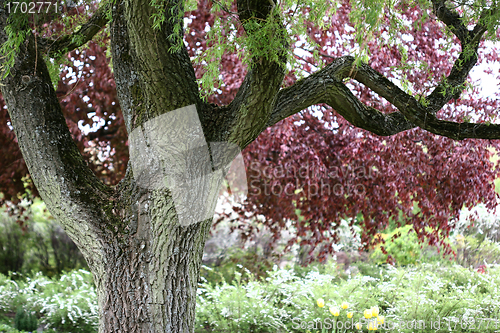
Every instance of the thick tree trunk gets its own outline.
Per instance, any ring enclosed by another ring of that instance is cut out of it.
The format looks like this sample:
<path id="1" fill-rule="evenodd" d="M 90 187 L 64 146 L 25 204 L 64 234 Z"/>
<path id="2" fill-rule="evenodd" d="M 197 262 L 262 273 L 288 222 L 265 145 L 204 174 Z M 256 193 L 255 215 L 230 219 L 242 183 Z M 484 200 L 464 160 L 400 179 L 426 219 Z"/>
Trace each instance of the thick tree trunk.
<path id="1" fill-rule="evenodd" d="M 22 152 L 36 186 L 50 211 L 81 250 L 86 259 L 93 274 L 97 289 L 100 315 L 99 333 L 124 332 L 172 332 L 187 333 L 194 332 L 196 295 L 201 259 L 205 242 L 211 223 L 211 219 L 182 226 L 179 222 L 170 191 L 166 188 L 151 190 L 136 185 L 131 167 L 125 179 L 115 188 L 107 187 L 98 180 L 83 160 L 69 132 L 42 56 L 37 55 L 34 37 L 30 35 L 20 48 L 15 65 L 1 87 Z M 143 115 L 140 108 L 131 108 L 131 113 L 146 120 L 150 115 Z M 154 114 L 164 113 L 166 109 L 155 109 Z M 3 33 L 1 41 L 5 43 L 6 37 Z M 2 21 L 6 22 L 5 12 Z"/>
<path id="2" fill-rule="evenodd" d="M 141 183 L 141 175 L 130 162 L 126 177 L 115 187 L 108 187 L 97 179 L 81 156 L 69 132 L 42 55 L 33 35 L 29 34 L 18 50 L 14 65 L 1 87 L 19 144 L 30 173 L 41 196 L 50 211 L 83 253 L 93 274 L 96 285 L 100 312 L 99 333 L 126 332 L 151 333 L 155 332 L 190 333 L 194 331 L 197 284 L 204 245 L 211 223 L 211 207 L 220 186 L 220 176 L 211 178 L 212 174 L 220 175 L 229 161 L 265 128 L 284 74 L 280 65 L 259 58 L 244 81 L 243 88 L 231 105 L 219 108 L 200 101 L 195 75 L 187 50 L 181 45 L 179 51 L 171 52 L 176 46 L 172 33 L 182 40 L 182 33 L 174 29 L 178 16 L 167 17 L 160 30 L 152 27 L 153 8 L 148 0 L 115 0 L 113 4 L 113 18 L 111 26 L 111 42 L 117 90 L 130 142 L 138 137 L 150 151 L 155 138 L 145 130 L 153 124 L 159 125 L 161 135 L 180 145 L 173 147 L 169 162 L 155 162 L 156 156 L 142 164 L 144 173 L 155 185 Z M 193 177 L 185 179 L 186 192 L 172 190 L 172 186 L 160 186 L 165 180 L 162 174 L 150 169 L 159 166 L 168 171 L 175 169 L 176 175 L 185 175 L 186 168 Z M 8 13 L 0 8 L 0 44 L 8 41 L 4 29 L 7 24 Z M 156 119 L 172 119 L 182 114 L 178 125 L 166 128 Z M 181 10 L 182 3 L 166 2 L 165 14 Z M 201 205 L 179 206 L 178 197 L 190 204 L 192 198 L 202 198 Z M 196 138 L 193 143 L 183 137 Z M 270 7 L 263 13 L 265 18 Z"/>
<path id="3" fill-rule="evenodd" d="M 164 332 L 181 333 L 194 332 L 196 295 L 201 259 L 205 242 L 212 221 L 196 223 L 185 227 L 178 224 L 172 205 L 167 200 L 165 193 L 143 195 L 137 204 L 132 204 L 125 219 L 127 224 L 131 229 L 120 235 L 112 232 L 104 240 L 104 266 L 102 271 L 94 273 L 98 293 L 100 313 L 100 323 L 99 332 Z M 137 193 L 130 193 L 135 197 Z"/>

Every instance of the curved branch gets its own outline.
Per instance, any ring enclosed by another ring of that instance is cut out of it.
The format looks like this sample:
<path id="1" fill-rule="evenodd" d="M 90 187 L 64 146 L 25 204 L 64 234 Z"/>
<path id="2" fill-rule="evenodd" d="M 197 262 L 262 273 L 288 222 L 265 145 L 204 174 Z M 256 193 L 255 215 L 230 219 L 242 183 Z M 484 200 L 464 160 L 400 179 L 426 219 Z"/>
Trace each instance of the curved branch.
<path id="1" fill-rule="evenodd" d="M 353 125 L 382 136 L 392 135 L 418 126 L 432 133 L 458 140 L 467 138 L 500 139 L 500 125 L 492 124 L 458 123 L 438 119 L 434 114 L 433 109 L 422 105 L 412 96 L 407 94 L 381 74 L 366 64 L 362 64 L 353 70 L 354 58 L 350 56 L 346 56 L 336 59 L 326 67 L 310 76 L 279 92 L 270 118 L 267 125 L 271 126 L 283 119 L 315 104 L 325 103 L 329 105 Z M 385 114 L 364 104 L 342 83 L 343 79 L 349 76 L 362 83 L 397 107 L 400 112 Z"/>
<path id="2" fill-rule="evenodd" d="M 457 12 L 453 11 L 447 7 L 444 0 L 432 0 L 433 8 L 434 13 L 438 19 L 442 21 L 445 25 L 449 27 L 450 31 L 455 34 L 460 41 L 462 45 L 466 45 L 470 41 L 471 37 L 471 33 L 463 23 L 460 16 Z"/>
<path id="3" fill-rule="evenodd" d="M 110 20 L 109 12 L 111 5 L 111 1 L 107 1 L 93 14 L 89 21 L 80 27 L 80 29 L 72 34 L 64 36 L 56 40 L 53 40 L 49 38 L 44 38 L 38 39 L 38 49 L 44 54 L 46 54 L 51 57 L 57 57 L 63 54 L 71 51 L 85 44 L 93 38 Z"/>
<path id="4" fill-rule="evenodd" d="M 272 113 L 268 122 L 269 126 L 314 104 L 325 103 L 331 106 L 348 121 L 354 125 L 380 135 L 389 135 L 418 126 L 432 133 L 458 140 L 469 138 L 500 139 L 500 125 L 452 122 L 438 119 L 435 114 L 453 98 L 457 98 L 464 88 L 465 83 L 470 71 L 477 62 L 477 50 L 481 39 L 487 28 L 478 23 L 472 31 L 468 30 L 457 13 L 447 8 L 443 0 L 433 0 L 434 13 L 440 20 L 448 26 L 461 42 L 462 50 L 458 58 L 455 62 L 448 77 L 442 80 L 434 90 L 427 98 L 426 106 L 422 105 L 412 96 L 404 92 L 382 75 L 366 64 L 362 64 L 354 68 L 354 58 L 348 56 L 336 59 L 327 67 L 287 88 L 280 91 Z M 352 77 L 383 97 L 396 107 L 400 112 L 385 114 L 360 102 L 341 81 L 347 77 Z M 497 8 L 482 11 L 481 20 L 485 20 L 488 16 L 496 14 Z"/>
<path id="5" fill-rule="evenodd" d="M 297 82 L 293 86 L 280 90 L 267 126 L 271 126 L 282 120 L 315 104 L 326 103 L 334 109 L 353 125 L 382 136 L 391 135 L 416 127 L 399 112 L 385 114 L 364 104 L 343 84 L 342 80 L 351 74 L 352 77 L 368 86 L 397 106 L 402 104 L 407 95 L 391 82 L 367 65 L 363 65 L 353 72 L 354 58 L 350 56 L 346 56 L 337 59 L 321 70 Z"/>
<path id="6" fill-rule="evenodd" d="M 477 53 L 480 41 L 487 28 L 478 23 L 472 31 L 468 30 L 459 14 L 446 7 L 445 1 L 441 0 L 433 0 L 433 10 L 438 19 L 442 21 L 457 37 L 461 44 L 462 49 L 458 58 L 455 62 L 448 76 L 442 80 L 427 98 L 430 111 L 434 114 L 453 98 L 457 99 L 465 88 L 465 83 L 470 72 L 478 60 Z M 482 19 L 494 12 L 486 10 L 481 15 Z"/>

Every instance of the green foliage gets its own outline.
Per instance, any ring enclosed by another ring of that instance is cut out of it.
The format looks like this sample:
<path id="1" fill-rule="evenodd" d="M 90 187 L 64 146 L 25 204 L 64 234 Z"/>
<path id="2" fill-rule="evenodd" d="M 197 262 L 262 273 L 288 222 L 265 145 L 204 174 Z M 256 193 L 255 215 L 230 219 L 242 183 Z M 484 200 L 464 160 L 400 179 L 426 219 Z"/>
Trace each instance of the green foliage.
<path id="1" fill-rule="evenodd" d="M 215 286 L 205 284 L 199 289 L 196 332 L 305 332 L 307 327 L 313 332 L 322 332 L 318 326 L 308 327 L 308 323 L 333 321 L 338 320 L 347 321 L 347 311 L 353 312 L 353 322 L 364 321 L 363 311 L 377 305 L 387 324 L 394 325 L 398 323 L 422 320 L 429 329 L 431 321 L 440 320 L 444 329 L 447 322 L 452 322 L 458 318 L 482 318 L 492 320 L 499 320 L 499 291 L 496 285 L 500 280 L 500 270 L 496 266 L 486 275 L 457 266 L 446 267 L 425 264 L 419 267 L 394 268 L 390 266 L 380 267 L 378 277 L 372 277 L 359 275 L 343 280 L 332 274 L 322 274 L 316 271 L 310 271 L 303 279 L 296 276 L 292 270 L 273 270 L 265 282 L 250 281 L 244 284 L 237 279 L 234 283 Z M 340 315 L 337 319 L 329 312 L 329 307 L 339 307 L 344 302 L 349 302 L 349 309 L 340 309 Z M 482 332 L 495 332 L 495 324 L 487 329 L 484 324 Z M 322 309 L 315 303 L 320 298 L 324 300 L 325 305 Z M 399 332 L 412 332 L 400 328 Z M 436 332 L 431 330 L 421 332 Z M 301 323 L 307 326 L 301 327 Z"/>
<path id="2" fill-rule="evenodd" d="M 265 278 L 276 262 L 275 258 L 264 257 L 253 251 L 244 251 L 240 249 L 231 255 L 226 257 L 217 265 L 203 265 L 199 276 L 205 281 L 213 285 L 225 282 L 230 283 L 236 279 L 237 275 L 241 275 L 242 281 L 247 281 L 250 277 L 258 279 Z M 245 267 L 245 271 L 241 274 L 237 272 L 243 267 Z"/>
<path id="3" fill-rule="evenodd" d="M 37 329 L 38 327 L 38 322 L 37 318 L 33 313 L 25 311 L 23 308 L 19 307 L 14 318 L 15 328 L 19 330 L 29 331 L 33 331 Z"/>
<path id="4" fill-rule="evenodd" d="M 219 76 L 220 60 L 224 54 L 235 53 L 241 58 L 244 64 L 250 66 L 261 57 L 285 65 L 284 61 L 290 61 L 289 69 L 295 67 L 296 60 L 293 56 L 295 41 L 300 43 L 314 55 L 320 67 L 324 66 L 318 57 L 318 50 L 322 49 L 311 39 L 307 27 L 311 25 L 323 29 L 336 10 L 339 2 L 309 0 L 298 2 L 285 0 L 278 3 L 265 21 L 254 19 L 243 23 L 246 33 L 241 34 L 241 25 L 236 14 L 231 11 L 231 0 L 215 2 L 211 11 L 215 16 L 215 22 L 206 36 L 208 48 L 196 56 L 195 62 L 203 67 L 205 71 L 200 81 L 203 98 L 213 93 L 219 85 Z M 367 63 L 370 58 L 369 44 L 376 40 L 381 40 L 380 47 L 395 47 L 400 51 L 401 61 L 393 70 L 398 73 L 402 88 L 409 93 L 413 93 L 413 87 L 405 73 L 411 72 L 415 66 L 426 67 L 427 63 L 418 61 L 408 61 L 406 45 L 402 42 L 412 29 L 419 29 L 429 19 L 432 12 L 432 2 L 424 0 L 387 1 L 383 0 L 356 0 L 351 2 L 349 18 L 354 29 L 353 35 L 355 42 L 353 53 L 356 59 L 356 64 Z M 497 40 L 495 32 L 499 26 L 500 11 L 492 9 L 496 3 L 477 2 L 447 1 L 446 5 L 453 11 L 461 12 L 465 26 L 477 23 L 483 24 L 487 30 L 486 39 Z M 410 22 L 403 14 L 407 9 L 416 6 L 422 9 L 422 15 L 414 22 Z M 439 41 L 441 50 L 450 50 L 455 43 L 453 38 Z M 451 32 L 442 24 L 442 28 L 451 37 Z M 466 58 L 472 56 L 471 52 L 467 53 L 465 48 Z M 283 58 L 279 56 L 284 52 L 289 56 Z M 282 42 L 281 38 L 285 38 L 286 44 Z M 284 49 L 285 44 L 292 46 Z M 383 36 L 380 31 L 387 31 Z M 443 86 L 444 93 L 448 90 Z"/>
<path id="5" fill-rule="evenodd" d="M 0 47 L 0 57 L 3 57 L 2 67 L 0 69 L 0 78 L 5 79 L 10 73 L 10 69 L 14 66 L 15 58 L 19 50 L 20 45 L 25 41 L 27 37 L 33 33 L 35 37 L 43 35 L 49 30 L 52 39 L 62 38 L 62 36 L 71 34 L 78 30 L 88 17 L 77 11 L 75 15 L 61 12 L 61 6 L 57 3 L 52 3 L 50 8 L 46 9 L 48 2 L 36 2 L 25 0 L 19 0 L 17 6 L 11 8 L 7 24 L 5 28 L 7 39 Z M 53 59 L 45 58 L 53 85 L 56 87 L 59 80 L 60 66 L 68 60 L 60 55 L 67 53 L 63 51 Z M 66 28 L 63 29 L 52 29 L 51 24 L 38 24 L 47 21 L 47 16 L 53 15 L 57 4 L 58 11 L 55 16 L 57 19 L 51 21 L 51 23 L 59 23 Z M 27 7 L 33 9 L 32 4 L 42 5 L 42 8 L 35 7 L 34 13 L 24 13 L 20 10 L 22 3 L 26 3 Z M 94 8 L 92 0 L 80 0 L 76 3 L 84 8 Z M 84 38 L 79 35 L 74 35 L 72 41 L 77 43 L 79 38 Z M 100 1 L 100 6 L 105 6 L 108 0 Z M 111 6 L 107 14 L 111 19 Z M 7 7 L 7 1 L 3 6 Z"/>
<path id="6" fill-rule="evenodd" d="M 235 13 L 230 12 L 231 1 L 215 2 L 212 8 L 212 12 L 215 16 L 215 21 L 207 35 L 207 43 L 209 47 L 195 57 L 195 63 L 203 66 L 205 71 L 200 81 L 202 98 L 212 94 L 219 85 L 219 74 L 220 62 L 224 54 L 237 53 L 245 66 L 251 66 L 257 62 L 263 60 L 276 62 L 284 67 L 290 59 L 292 68 L 296 61 L 292 56 L 294 47 L 288 47 L 292 42 L 292 36 L 301 36 L 308 45 L 318 45 L 309 37 L 306 21 L 320 27 L 324 27 L 328 19 L 336 10 L 336 4 L 326 1 L 319 2 L 310 0 L 298 2 L 288 0 L 279 2 L 265 20 L 253 18 L 242 23 L 246 33 L 239 33 L 242 24 Z M 224 14 L 229 12 L 229 16 Z"/>
<path id="7" fill-rule="evenodd" d="M 5 333 L 21 333 L 20 331 L 6 324 L 2 323 L 0 323 L 0 332 Z"/>
<path id="8" fill-rule="evenodd" d="M 489 263 L 498 264 L 500 259 L 500 244 L 493 242 L 488 239 L 482 239 L 471 236 L 460 238 L 456 243 L 457 263 L 465 267 L 477 267 L 485 263 Z"/>
<path id="9" fill-rule="evenodd" d="M 31 312 L 35 312 L 40 318 L 40 323 L 55 329 L 59 332 L 79 332 L 90 333 L 96 332 L 97 328 L 98 314 L 97 299 L 90 272 L 80 270 L 62 275 L 60 279 L 48 278 L 38 273 L 33 278 L 27 277 L 23 280 L 14 281 L 0 274 L 0 314 L 4 313 L 13 312 L 20 306 Z"/>
<path id="10" fill-rule="evenodd" d="M 10 271 L 14 272 L 21 271 L 25 260 L 25 254 L 28 249 L 27 243 L 28 245 L 29 236 L 25 233 L 21 229 L 14 219 L 5 217 L 5 214 L 0 214 L 0 273 L 6 275 Z"/>
<path id="11" fill-rule="evenodd" d="M 24 14 L 18 13 L 9 15 L 8 24 L 5 28 L 5 32 L 7 36 L 7 41 L 1 45 L 0 50 L 0 56 L 4 58 L 2 66 L 0 69 L 1 73 L 1 79 L 5 79 L 10 73 L 10 69 L 14 66 L 15 60 L 16 55 L 22 42 L 24 41 L 30 30 L 28 23 L 28 16 Z M 26 0 L 19 2 L 27 2 Z"/>
<path id="12" fill-rule="evenodd" d="M 486 264 L 494 264 L 499 263 L 500 253 L 500 235 L 498 231 L 500 226 L 500 219 L 497 212 L 489 212 L 484 205 L 479 205 L 470 210 L 464 209 L 459 219 L 455 221 L 455 227 L 452 238 L 454 241 L 454 248 L 457 255 L 456 262 L 465 267 L 476 267 Z"/>
<path id="13" fill-rule="evenodd" d="M 178 1 L 156 0 L 151 0 L 150 5 L 154 8 L 154 12 L 151 18 L 153 22 L 153 28 L 160 30 L 163 24 L 166 23 L 171 27 L 172 31 L 168 37 L 171 43 L 170 52 L 179 52 L 184 45 L 182 40 L 183 32 L 184 3 L 184 1 Z M 164 21 L 168 16 L 168 22 Z"/>
<path id="14" fill-rule="evenodd" d="M 403 227 L 397 228 L 384 237 L 388 241 L 383 245 L 388 253 L 384 255 L 379 247 L 373 252 L 371 256 L 374 262 L 378 264 L 381 264 L 386 262 L 388 255 L 392 256 L 398 264 L 403 265 L 416 264 L 421 255 L 421 248 L 417 237 L 411 226 L 407 225 Z M 401 235 L 395 239 L 392 238 L 396 235 Z"/>
<path id="15" fill-rule="evenodd" d="M 27 274 L 33 271 L 40 271 L 49 276 L 61 274 L 64 270 L 68 271 L 77 268 L 87 268 L 87 263 L 74 243 L 54 220 L 46 210 L 42 200 L 36 199 L 32 205 L 26 205 L 26 211 L 23 216 L 24 220 L 24 231 L 18 224 L 15 218 L 9 216 L 0 209 L 0 273 L 7 275 L 10 271 L 23 274 Z"/>
<path id="16" fill-rule="evenodd" d="M 486 275 L 457 265 L 424 264 L 404 267 L 380 266 L 374 269 L 373 276 L 358 275 L 348 278 L 342 278 L 338 275 L 336 266 L 331 263 L 325 266 L 322 273 L 313 268 L 302 277 L 298 276 L 293 269 L 288 270 L 273 268 L 265 279 L 259 282 L 251 272 L 243 268 L 238 269 L 231 284 L 224 281 L 216 285 L 202 282 L 198 290 L 196 333 L 215 332 L 305 332 L 300 323 L 323 322 L 335 319 L 329 311 L 329 307 L 339 307 L 344 302 L 349 303 L 349 309 L 340 309 L 340 315 L 336 320 L 347 321 L 347 312 L 353 312 L 353 323 L 363 320 L 363 311 L 377 305 L 386 323 L 393 324 L 421 319 L 429 328 L 431 322 L 439 319 L 444 329 L 447 322 L 453 323 L 456 318 L 500 320 L 499 312 L 500 304 L 500 266 L 489 266 Z M 60 332 L 96 332 L 98 319 L 96 297 L 90 273 L 80 270 L 63 275 L 60 279 L 50 279 L 39 274 L 21 281 L 14 281 L 0 274 L 0 315 L 13 311 L 22 304 L 25 309 L 37 314 L 41 322 Z M 495 332 L 495 325 L 484 327 L 480 332 Z M 316 301 L 321 298 L 326 303 L 323 308 L 319 308 Z M 311 333 L 321 332 L 321 329 L 311 329 Z M 403 333 L 412 330 L 398 330 Z"/>

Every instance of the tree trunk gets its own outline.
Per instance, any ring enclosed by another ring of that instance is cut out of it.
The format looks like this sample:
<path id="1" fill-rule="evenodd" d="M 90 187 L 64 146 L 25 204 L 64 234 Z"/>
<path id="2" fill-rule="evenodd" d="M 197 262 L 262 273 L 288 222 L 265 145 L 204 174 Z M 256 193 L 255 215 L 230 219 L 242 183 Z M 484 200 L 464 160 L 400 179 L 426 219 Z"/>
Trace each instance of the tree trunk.
<path id="1" fill-rule="evenodd" d="M 118 95 L 130 143 L 137 138 L 145 148 L 151 150 L 151 140 L 159 138 L 145 135 L 150 124 L 164 125 L 153 121 L 167 115 L 168 120 L 181 114 L 179 126 L 172 126 L 162 136 L 177 142 L 169 163 L 154 161 L 155 156 L 139 170 L 130 162 L 125 178 L 115 187 L 105 186 L 88 168 L 70 134 L 39 46 L 30 29 L 25 40 L 20 46 L 9 74 L 0 85 L 20 147 L 32 178 L 47 207 L 82 252 L 93 274 L 98 296 L 100 333 L 125 332 L 169 332 L 190 333 L 194 331 L 196 294 L 202 255 L 211 222 L 212 208 L 220 187 L 220 176 L 234 156 L 265 129 L 284 75 L 283 67 L 269 60 L 257 59 L 244 81 L 243 88 L 230 106 L 216 107 L 200 100 L 194 71 L 186 48 L 176 44 L 184 33 L 173 28 L 183 20 L 176 13 L 183 8 L 181 2 L 165 2 L 166 19 L 159 30 L 152 27 L 154 10 L 148 0 L 115 0 L 113 4 L 111 30 L 113 65 Z M 188 168 L 190 177 L 184 177 L 184 191 L 174 191 L 171 186 L 161 186 L 165 179 L 153 168 L 185 176 Z M 8 22 L 8 13 L 0 8 L 0 45 L 8 40 L 4 29 Z M 182 135 L 196 139 L 193 143 L 183 139 Z M 267 3 L 264 16 L 268 15 L 271 7 Z M 151 183 L 142 182 L 142 172 Z M 96 16 L 96 21 L 101 21 L 105 14 Z M 184 206 L 179 206 L 178 198 L 184 200 Z M 178 150 L 188 153 L 178 155 Z"/>
<path id="2" fill-rule="evenodd" d="M 98 293 L 100 316 L 99 332 L 173 332 L 185 333 L 194 331 L 196 294 L 202 255 L 205 242 L 211 224 L 211 220 L 189 225 L 185 227 L 178 224 L 172 205 L 167 203 L 164 194 L 146 194 L 140 199 L 137 205 L 133 204 L 126 218 L 132 229 L 123 234 L 110 233 L 104 241 L 104 264 L 100 271 L 95 270 L 94 275 Z"/>
<path id="3" fill-rule="evenodd" d="M 115 188 L 107 187 L 97 179 L 81 156 L 69 132 L 43 59 L 37 53 L 33 36 L 29 36 L 20 48 L 15 65 L 1 86 L 20 147 L 34 182 L 49 210 L 77 245 L 85 257 L 93 274 L 97 289 L 99 308 L 99 332 L 194 332 L 196 295 L 199 273 L 204 246 L 211 223 L 211 218 L 184 226 L 179 223 L 170 191 L 166 188 L 152 190 L 137 186 L 131 167 L 124 180 Z M 6 41 L 2 25 L 0 31 L 1 42 Z M 138 110 L 132 109 L 135 115 L 140 114 Z"/>

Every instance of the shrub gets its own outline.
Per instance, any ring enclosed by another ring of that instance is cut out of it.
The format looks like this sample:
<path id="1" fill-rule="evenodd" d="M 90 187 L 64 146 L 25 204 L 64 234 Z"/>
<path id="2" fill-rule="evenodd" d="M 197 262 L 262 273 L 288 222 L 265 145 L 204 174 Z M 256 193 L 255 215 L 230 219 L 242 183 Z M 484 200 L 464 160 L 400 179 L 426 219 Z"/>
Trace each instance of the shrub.
<path id="1" fill-rule="evenodd" d="M 490 320 L 499 320 L 500 298 L 500 290 L 496 287 L 500 281 L 500 269 L 496 267 L 489 267 L 488 274 L 481 274 L 457 265 L 444 267 L 438 263 L 433 265 L 425 264 L 418 267 L 402 267 L 398 268 L 389 266 L 378 267 L 378 277 L 373 277 L 358 275 L 343 281 L 333 274 L 322 274 L 316 271 L 311 271 L 303 278 L 296 276 L 292 270 L 273 270 L 265 282 L 250 281 L 244 285 L 237 279 L 235 283 L 216 286 L 205 284 L 198 290 L 197 323 L 196 332 L 307 332 L 322 332 L 321 323 L 333 322 L 341 320 L 347 321 L 347 312 L 353 311 L 352 323 L 365 320 L 363 311 L 378 304 L 381 316 L 385 316 L 385 323 L 393 325 L 419 320 L 428 328 L 439 319 L 442 329 L 454 328 L 456 322 L 466 325 L 471 318 Z M 497 329 L 493 323 L 487 329 L 485 321 L 480 332 L 493 332 Z M 339 317 L 333 316 L 330 307 L 338 309 Z M 339 308 L 344 301 L 349 302 L 349 309 Z M 323 298 L 325 306 L 321 308 L 315 302 Z M 400 328 L 396 331 L 411 333 L 411 329 Z M 436 332 L 432 328 L 418 332 Z M 472 330 L 459 329 L 464 333 Z"/>
<path id="2" fill-rule="evenodd" d="M 388 234 L 383 236 L 384 240 L 386 240 L 386 244 L 384 246 L 387 252 L 387 254 L 382 253 L 380 247 L 376 248 L 371 257 L 375 264 L 381 264 L 386 262 L 389 254 L 390 254 L 397 264 L 403 265 L 416 264 L 421 255 L 421 246 L 415 233 L 411 225 L 407 225 L 403 227 L 397 228 Z M 396 235 L 401 235 L 395 239 L 392 238 Z"/>
<path id="3" fill-rule="evenodd" d="M 20 331 L 6 324 L 4 324 L 0 323 L 0 332 L 5 333 L 21 333 Z"/>
<path id="4" fill-rule="evenodd" d="M 500 233 L 497 231 L 500 230 L 500 213 L 498 208 L 491 212 L 487 210 L 484 204 L 481 204 L 471 209 L 465 209 L 462 211 L 459 219 L 455 221 L 455 226 L 454 231 L 455 235 L 460 234 L 464 236 L 473 236 L 481 242 L 486 238 L 494 242 L 500 242 Z"/>
<path id="5" fill-rule="evenodd" d="M 25 255 L 27 248 L 27 244 L 29 240 L 29 236 L 23 232 L 21 228 L 13 218 L 9 218 L 4 214 L 0 213 L 0 273 L 6 275 L 10 272 L 14 272 L 21 271 L 25 260 Z"/>
<path id="6" fill-rule="evenodd" d="M 24 218 L 26 219 L 23 229 L 18 225 L 14 217 L 8 216 L 0 207 L 0 273 L 6 275 L 10 272 L 15 272 L 23 274 L 28 274 L 34 271 L 41 271 L 48 276 L 60 275 L 64 271 L 82 268 L 87 268 L 87 263 L 73 241 L 67 235 L 64 231 L 45 210 L 45 206 L 38 198 L 31 206 L 27 206 Z"/>
<path id="7" fill-rule="evenodd" d="M 500 263 L 500 244 L 492 241 L 486 238 L 483 239 L 472 236 L 468 236 L 464 237 L 459 235 L 455 238 L 456 242 L 456 262 L 465 267 L 474 267 L 476 268 L 485 263 L 492 264 L 496 264 Z"/>
<path id="8" fill-rule="evenodd" d="M 457 265 L 423 264 L 418 266 L 394 267 L 388 265 L 378 266 L 371 276 L 358 275 L 345 279 L 339 278 L 335 265 L 331 262 L 322 273 L 313 268 L 302 277 L 296 275 L 294 270 L 272 269 L 264 281 L 257 281 L 251 272 L 239 267 L 232 283 L 222 282 L 217 285 L 201 283 L 198 290 L 196 326 L 196 333 L 217 332 L 230 332 L 251 333 L 266 332 L 319 333 L 318 323 L 337 322 L 347 322 L 347 313 L 352 311 L 352 324 L 364 319 L 364 311 L 378 305 L 379 316 L 384 316 L 388 325 L 421 321 L 427 328 L 438 319 L 441 323 L 442 331 L 481 332 L 495 332 L 495 323 L 500 323 L 500 266 L 488 266 L 484 274 Z M 41 275 L 14 281 L 0 274 L 0 301 L 3 305 L 0 309 L 0 313 L 8 312 L 22 304 L 24 309 L 36 313 L 42 323 L 60 332 L 96 332 L 98 319 L 96 297 L 90 273 L 81 270 L 65 274 L 59 279 L 50 279 Z M 480 329 L 462 329 L 461 325 L 468 325 L 472 317 L 483 325 Z M 434 329 L 418 330 L 423 333 L 436 333 Z M 317 299 L 323 299 L 324 307 L 318 307 Z M 415 330 L 399 328 L 397 332 L 411 332 Z M 343 302 L 349 303 L 347 309 L 340 308 Z M 486 327 L 486 320 L 497 321 Z M 243 274 L 248 277 L 247 282 L 242 279 Z M 334 315 L 336 307 L 340 316 Z"/>
<path id="9" fill-rule="evenodd" d="M 33 331 L 37 330 L 38 326 L 38 321 L 36 316 L 30 312 L 25 311 L 23 308 L 19 307 L 16 313 L 14 320 L 15 328 L 19 330 L 29 331 Z"/>
<path id="10" fill-rule="evenodd" d="M 13 281 L 0 274 L 0 313 L 13 312 L 20 305 L 29 310 L 38 314 L 40 318 L 40 323 L 49 328 L 55 328 L 59 332 L 73 332 L 94 333 L 97 329 L 98 314 L 97 307 L 97 299 L 90 272 L 79 270 L 64 274 L 58 279 L 46 277 L 39 273 L 32 278 L 26 276 L 23 280 Z"/>

